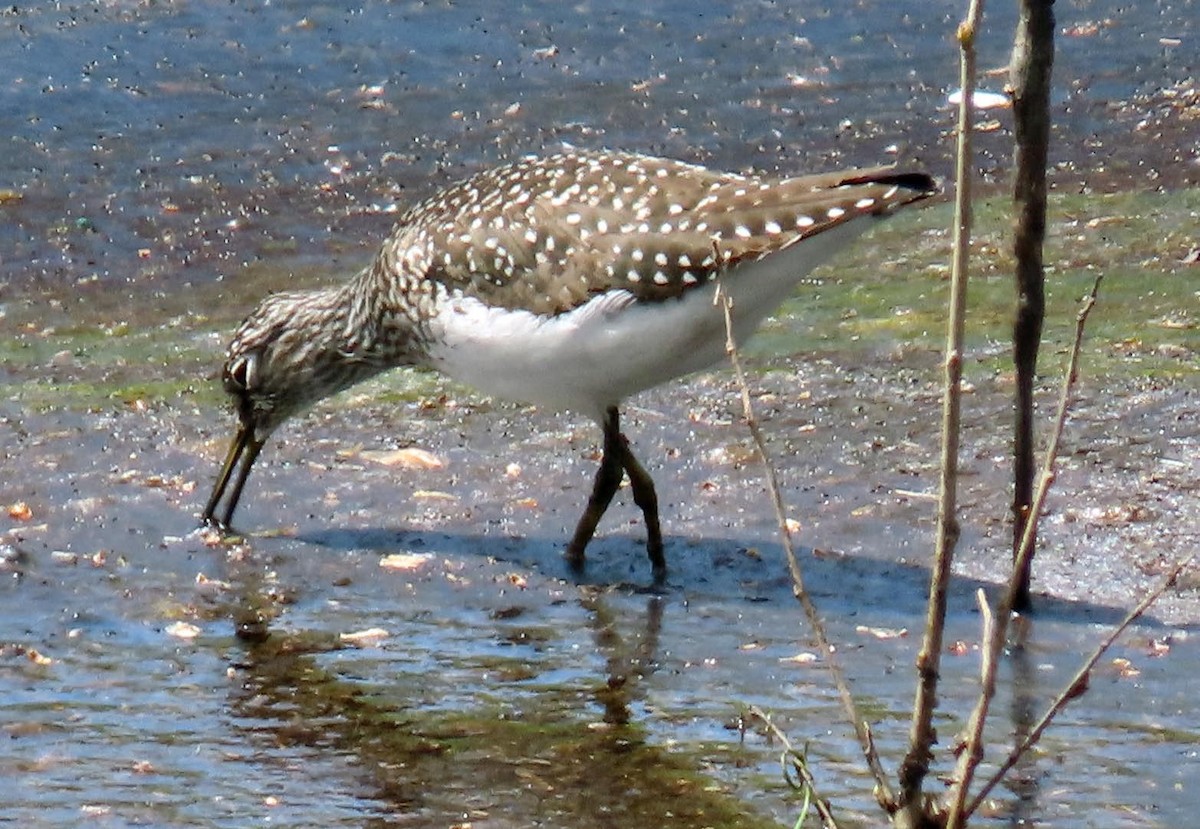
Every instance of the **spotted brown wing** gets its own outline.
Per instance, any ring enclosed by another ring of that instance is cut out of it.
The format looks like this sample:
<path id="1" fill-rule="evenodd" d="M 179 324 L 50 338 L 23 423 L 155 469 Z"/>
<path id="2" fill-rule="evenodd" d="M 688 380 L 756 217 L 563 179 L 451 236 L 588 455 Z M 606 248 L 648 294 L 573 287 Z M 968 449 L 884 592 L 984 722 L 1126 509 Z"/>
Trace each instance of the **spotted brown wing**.
<path id="1" fill-rule="evenodd" d="M 680 296 L 740 262 L 756 260 L 843 223 L 868 215 L 881 215 L 899 205 L 923 198 L 934 190 L 929 176 L 881 168 L 772 180 L 717 172 L 680 162 L 620 154 L 575 152 L 519 162 L 480 174 L 415 207 L 401 221 L 385 254 L 407 262 L 427 279 L 494 305 L 550 315 L 572 310 L 599 293 L 623 289 L 642 301 L 660 301 Z"/>

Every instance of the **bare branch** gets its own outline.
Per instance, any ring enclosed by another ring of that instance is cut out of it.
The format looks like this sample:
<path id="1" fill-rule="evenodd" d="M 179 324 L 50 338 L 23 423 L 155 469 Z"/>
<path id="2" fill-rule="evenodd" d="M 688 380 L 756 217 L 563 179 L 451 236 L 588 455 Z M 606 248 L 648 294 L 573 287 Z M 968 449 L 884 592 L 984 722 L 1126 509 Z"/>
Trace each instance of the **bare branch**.
<path id="1" fill-rule="evenodd" d="M 1083 337 L 1088 317 L 1096 302 L 1103 275 L 1099 274 L 1096 278 L 1077 315 L 1075 336 L 1064 383 L 1049 444 L 1046 450 L 1041 479 L 1031 506 L 1030 514 L 1014 565 L 1015 574 L 1018 578 L 1010 582 L 1009 589 L 1001 606 L 1008 615 L 1017 604 L 1022 587 L 1019 577 L 1027 568 L 1034 553 L 1038 520 L 1050 487 L 1054 479 L 1058 451 L 1070 407 L 1071 397 L 1078 378 L 1078 369 Z"/>
<path id="2" fill-rule="evenodd" d="M 1195 554 L 1177 562 L 1169 574 L 1102 640 L 1021 743 L 1014 747 L 1002 765 L 981 788 L 963 812 L 967 818 L 976 810 L 994 787 L 1032 746 L 1038 742 L 1042 734 L 1060 712 L 1072 701 L 1086 692 L 1090 673 L 1099 660 L 1130 625 L 1144 614 L 1148 608 L 1177 583 L 1179 577 L 1195 558 Z"/>
<path id="3" fill-rule="evenodd" d="M 715 300 L 723 310 L 726 332 L 726 347 L 740 391 L 745 420 L 758 453 L 764 465 L 766 478 L 792 582 L 793 594 L 801 604 L 836 687 L 845 712 L 854 729 L 869 769 L 875 780 L 875 794 L 880 805 L 890 813 L 895 810 L 894 797 L 888 784 L 868 727 L 857 708 L 835 648 L 831 643 L 820 615 L 805 588 L 803 576 L 787 524 L 786 513 L 775 468 L 766 450 L 765 442 L 753 411 L 749 388 L 740 360 L 732 325 L 732 301 L 719 284 Z"/>
<path id="4" fill-rule="evenodd" d="M 960 755 L 950 799 L 951 803 L 946 825 L 950 829 L 961 826 L 969 815 L 965 810 L 966 796 L 981 754 L 982 734 L 990 704 L 995 692 L 996 666 L 1006 641 L 1008 624 L 1022 587 L 1023 565 L 1027 565 L 1033 553 L 1038 520 L 1054 476 L 1058 452 L 1078 374 L 1078 365 L 1087 318 L 1095 303 L 1102 277 L 1098 275 L 1078 314 L 1073 345 L 1050 441 L 1045 453 L 1040 483 L 1032 502 L 1030 515 L 1009 583 L 996 610 L 992 635 L 985 643 L 980 694 L 968 724 L 966 747 Z"/>
<path id="5" fill-rule="evenodd" d="M 962 98 L 959 110 L 954 243 L 945 365 L 941 468 L 935 560 L 932 569 L 923 644 L 917 659 L 918 683 L 909 741 L 909 750 L 900 768 L 900 807 L 908 812 L 907 825 L 919 825 L 919 811 L 923 808 L 922 785 L 930 765 L 935 734 L 932 723 L 938 683 L 951 564 L 959 533 L 956 509 L 961 410 L 961 384 L 969 251 L 972 218 L 971 205 L 973 170 L 972 129 L 976 66 L 974 43 L 983 12 L 983 0 L 971 0 L 966 19 L 959 26 Z"/>
<path id="6" fill-rule="evenodd" d="M 1043 251 L 1046 223 L 1046 173 L 1050 127 L 1049 101 L 1054 50 L 1054 21 L 1053 0 L 1020 0 L 1018 22 L 1010 68 L 1010 86 L 1013 98 L 1015 146 L 1013 196 L 1014 223 L 1013 242 L 1017 298 L 1013 334 L 1013 359 L 1016 374 L 1014 440 L 1014 488 L 1012 508 L 1014 517 L 1013 558 L 1017 557 L 1027 525 L 1036 525 L 1031 508 L 1035 473 L 1033 390 L 1044 317 L 1044 280 Z M 1029 593 L 1031 559 L 1025 560 L 1015 606 L 1019 610 L 1028 610 L 1031 604 Z"/>

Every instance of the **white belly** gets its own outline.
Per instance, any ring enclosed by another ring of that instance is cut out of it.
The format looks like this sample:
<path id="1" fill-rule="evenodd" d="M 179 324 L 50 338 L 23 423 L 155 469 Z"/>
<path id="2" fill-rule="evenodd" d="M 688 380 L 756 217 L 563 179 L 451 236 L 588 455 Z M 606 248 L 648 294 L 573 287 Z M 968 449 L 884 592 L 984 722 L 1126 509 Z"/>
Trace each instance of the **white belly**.
<path id="1" fill-rule="evenodd" d="M 598 296 L 571 312 L 552 317 L 490 307 L 475 298 L 451 298 L 430 328 L 437 345 L 431 348 L 430 365 L 457 380 L 493 396 L 601 417 L 605 409 L 636 393 L 724 360 L 726 335 L 723 311 L 714 301 L 716 283 L 708 283 L 675 300 L 643 302 L 622 289 Z M 739 344 L 748 339 L 764 318 L 778 307 L 803 277 L 870 226 L 864 221 L 854 221 L 816 236 L 763 260 L 731 269 L 719 279 L 733 302 L 734 331 Z"/>

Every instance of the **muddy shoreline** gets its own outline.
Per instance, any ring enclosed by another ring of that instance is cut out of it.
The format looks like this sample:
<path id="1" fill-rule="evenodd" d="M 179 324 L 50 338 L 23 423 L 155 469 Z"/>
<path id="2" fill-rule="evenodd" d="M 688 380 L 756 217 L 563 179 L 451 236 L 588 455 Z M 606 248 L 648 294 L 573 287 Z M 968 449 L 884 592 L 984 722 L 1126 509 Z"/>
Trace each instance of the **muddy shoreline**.
<path id="1" fill-rule="evenodd" d="M 104 3 L 57 13 L 36 5 L 0 12 L 6 108 L 19 116 L 0 169 L 0 527 L 0 775 L 12 783 L 0 817 L 31 827 L 74 825 L 243 826 L 762 826 L 794 823 L 801 799 L 779 779 L 777 746 L 740 716 L 755 703 L 811 751 L 822 790 L 850 826 L 878 822 L 870 785 L 790 591 L 769 502 L 728 370 L 706 373 L 631 400 L 622 422 L 659 487 L 670 574 L 665 592 L 651 593 L 639 513 L 621 490 L 578 578 L 560 556 L 590 485 L 599 436 L 591 422 L 482 398 L 431 375 L 397 371 L 320 407 L 273 439 L 250 481 L 236 539 L 227 543 L 195 526 L 233 424 L 216 379 L 228 334 L 266 291 L 331 283 L 365 264 L 403 205 L 490 162 L 567 143 L 655 152 L 735 168 L 802 170 L 894 159 L 950 170 L 945 83 L 957 71 L 946 38 L 960 9 L 870 3 L 799 17 L 792 6 L 728 4 L 707 18 L 691 3 L 585 9 L 523 4 L 504 19 L 455 4 L 260 5 Z M 1028 647 L 1007 661 L 991 735 L 994 758 L 1067 681 L 1084 653 L 1179 558 L 1200 546 L 1200 326 L 1196 311 L 1197 101 L 1190 2 L 1124 7 L 1091 0 L 1062 7 L 1048 279 L 1050 305 L 1037 402 L 1048 423 L 1079 296 L 1105 274 L 1035 569 L 1036 608 Z M 948 214 L 946 203 L 895 219 L 803 289 L 744 350 L 755 402 L 795 525 L 808 586 L 830 625 L 888 768 L 903 754 L 933 533 Z M 1190 574 L 1099 665 L 1089 688 L 979 823 L 1176 827 L 1195 813 L 1200 581 Z M 1008 112 L 981 113 L 979 230 L 971 301 L 959 546 L 944 664 L 936 772 L 947 771 L 978 680 L 978 589 L 994 599 L 1008 559 L 1009 273 L 1005 187 L 1010 149 Z M 998 8 L 982 46 L 984 66 L 1003 65 L 1012 21 Z M 377 462 L 411 446 L 441 462 L 410 469 Z"/>

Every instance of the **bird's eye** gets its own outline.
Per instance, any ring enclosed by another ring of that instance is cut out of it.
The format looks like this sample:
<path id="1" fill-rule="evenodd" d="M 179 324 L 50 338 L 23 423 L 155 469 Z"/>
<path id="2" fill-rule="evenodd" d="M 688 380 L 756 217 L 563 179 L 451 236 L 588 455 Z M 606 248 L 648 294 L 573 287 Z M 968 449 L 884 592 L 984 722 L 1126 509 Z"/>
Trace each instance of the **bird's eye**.
<path id="1" fill-rule="evenodd" d="M 240 355 L 233 359 L 226 365 L 224 373 L 224 386 L 229 393 L 243 393 L 250 390 L 255 385 L 257 369 L 257 355 L 251 353 Z"/>

